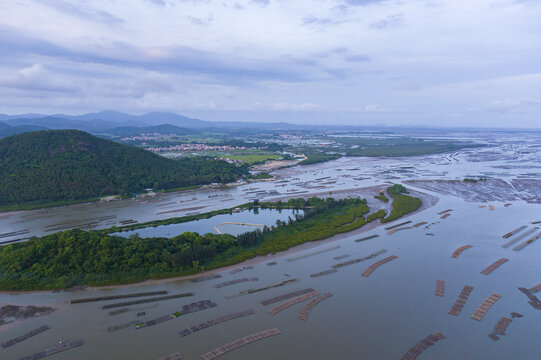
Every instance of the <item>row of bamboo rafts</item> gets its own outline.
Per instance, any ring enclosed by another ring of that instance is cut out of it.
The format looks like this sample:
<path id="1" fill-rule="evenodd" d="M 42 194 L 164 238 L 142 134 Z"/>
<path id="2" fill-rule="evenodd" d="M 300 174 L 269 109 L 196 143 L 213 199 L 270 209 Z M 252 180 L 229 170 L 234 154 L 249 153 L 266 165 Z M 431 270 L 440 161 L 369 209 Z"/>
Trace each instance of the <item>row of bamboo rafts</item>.
<path id="1" fill-rule="evenodd" d="M 452 214 L 449 213 L 447 213 L 443 215 L 439 218 L 444 219 L 450 216 Z"/>
<path id="2" fill-rule="evenodd" d="M 468 249 L 473 247 L 474 246 L 467 244 L 469 245 L 466 245 L 462 246 L 455 250 L 451 256 L 453 258 L 458 258 L 462 252 Z"/>
<path id="3" fill-rule="evenodd" d="M 502 258 L 493 263 L 483 270 L 482 269 L 481 274 L 488 275 L 505 263 L 510 259 Z"/>
<path id="4" fill-rule="evenodd" d="M 390 230 L 386 233 L 389 235 L 393 235 L 392 234 L 398 231 L 410 229 L 414 228 L 411 226 L 407 227 L 401 227 Z"/>
<path id="5" fill-rule="evenodd" d="M 264 330 L 242 338 L 222 346 L 204 354 L 200 357 L 205 360 L 209 360 L 214 359 L 226 353 L 253 342 L 272 336 L 277 335 L 281 333 L 279 329 L 274 328 L 272 329 Z"/>
<path id="6" fill-rule="evenodd" d="M 480 321 L 482 320 L 486 313 L 495 302 L 499 300 L 502 296 L 499 294 L 494 293 L 485 299 L 479 306 L 475 311 L 471 318 L 475 320 Z"/>
<path id="7" fill-rule="evenodd" d="M 444 215 L 442 214 L 448 213 L 454 210 L 450 209 L 446 209 L 448 210 L 444 210 L 438 213 L 440 215 Z"/>
<path id="8" fill-rule="evenodd" d="M 313 291 L 313 292 L 305 294 L 295 298 L 286 301 L 281 303 L 278 305 L 266 311 L 271 315 L 275 315 L 280 312 L 289 307 L 306 300 L 314 297 L 319 295 L 321 294 L 317 291 Z"/>
<path id="9" fill-rule="evenodd" d="M 537 292 L 541 291 L 541 283 L 529 289 L 529 291 L 533 293 L 537 293 Z"/>
<path id="10" fill-rule="evenodd" d="M 474 287 L 466 285 L 462 290 L 459 296 L 448 313 L 455 316 L 458 316 L 462 310 L 471 293 Z"/>
<path id="11" fill-rule="evenodd" d="M 157 360 L 182 360 L 183 358 L 183 354 L 180 352 L 175 352 L 159 359 Z"/>
<path id="12" fill-rule="evenodd" d="M 298 319 L 303 321 L 307 320 L 307 318 L 310 312 L 313 308 L 315 306 L 324 300 L 328 298 L 334 296 L 330 293 L 325 293 L 323 294 L 318 296 L 309 301 L 306 305 L 304 305 L 298 315 Z"/>
<path id="13" fill-rule="evenodd" d="M 416 228 L 426 224 L 428 223 L 425 221 L 422 222 L 420 222 L 413 225 L 414 228 Z"/>
<path id="14" fill-rule="evenodd" d="M 402 358 L 402 360 L 414 360 L 425 350 L 429 347 L 435 344 L 436 342 L 445 338 L 443 334 L 439 332 L 436 332 L 430 335 L 429 335 L 424 339 L 420 341 L 414 346 L 408 350 L 408 351 Z"/>
<path id="15" fill-rule="evenodd" d="M 269 298 L 261 302 L 261 304 L 265 306 L 268 305 L 294 297 L 314 292 L 315 290 L 311 288 L 307 288 L 305 289 L 304 289 L 288 293 L 275 297 Z"/>
<path id="16" fill-rule="evenodd" d="M 499 336 L 501 336 L 505 335 L 505 332 L 507 328 L 511 323 L 513 321 L 511 318 L 503 317 L 499 319 L 499 320 L 494 328 L 494 329 L 493 333 L 489 334 L 488 336 L 495 341 L 499 340 Z"/>
<path id="17" fill-rule="evenodd" d="M 398 258 L 398 256 L 392 255 L 377 262 L 369 266 L 362 274 L 362 276 L 366 277 L 370 276 L 373 271 L 380 266 L 397 258 Z"/>
<path id="18" fill-rule="evenodd" d="M 229 315 L 216 318 L 201 323 L 190 327 L 180 331 L 179 333 L 181 337 L 184 337 L 197 332 L 204 329 L 229 321 L 251 315 L 255 314 L 254 310 L 250 309 L 245 311 L 234 313 Z"/>
<path id="19" fill-rule="evenodd" d="M 256 281 L 260 280 L 256 277 L 251 277 L 253 278 L 244 278 L 236 279 L 220 283 L 214 285 L 213 287 L 215 288 L 219 288 L 232 285 L 239 283 L 252 281 Z"/>
<path id="20" fill-rule="evenodd" d="M 435 295 L 438 296 L 444 297 L 445 289 L 445 281 L 443 280 L 437 280 L 436 282 L 436 286 Z"/>

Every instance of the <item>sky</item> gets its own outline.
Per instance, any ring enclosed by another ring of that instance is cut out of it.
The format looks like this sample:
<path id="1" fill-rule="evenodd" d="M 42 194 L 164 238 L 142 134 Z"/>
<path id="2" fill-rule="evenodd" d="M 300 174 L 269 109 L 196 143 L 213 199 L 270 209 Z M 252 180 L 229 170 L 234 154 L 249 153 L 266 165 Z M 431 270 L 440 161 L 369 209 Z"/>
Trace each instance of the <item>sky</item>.
<path id="1" fill-rule="evenodd" d="M 239 0 L 235 1 L 181 0 L 0 0 L 0 113 L 78 114 L 108 110 L 140 114 L 152 111 L 169 111 L 206 120 L 233 121 L 281 121 L 309 124 L 511 127 L 541 128 L 541 0 Z"/>

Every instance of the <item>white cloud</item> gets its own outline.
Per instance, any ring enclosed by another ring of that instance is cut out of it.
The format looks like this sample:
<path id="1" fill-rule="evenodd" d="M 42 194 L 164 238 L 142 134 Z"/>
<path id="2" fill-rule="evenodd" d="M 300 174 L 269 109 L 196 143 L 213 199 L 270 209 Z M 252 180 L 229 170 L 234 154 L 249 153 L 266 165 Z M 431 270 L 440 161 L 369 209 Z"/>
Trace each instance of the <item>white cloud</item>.
<path id="1" fill-rule="evenodd" d="M 492 101 L 489 105 L 489 110 L 497 112 L 506 113 L 521 107 L 541 104 L 541 100 L 534 99 L 530 98 L 516 98 L 514 99 L 508 99 L 498 100 Z"/>
<path id="2" fill-rule="evenodd" d="M 496 0 L 456 1 L 297 0 L 293 1 L 239 0 L 230 3 L 204 0 L 152 0 L 125 2 L 106 0 L 19 0 L 3 3 L 0 13 L 0 102 L 3 112 L 25 111 L 25 105 L 34 111 L 58 112 L 75 109 L 97 111 L 107 108 L 125 111 L 136 109 L 184 111 L 188 109 L 210 109 L 218 115 L 237 110 L 261 112 L 261 119 L 275 120 L 289 111 L 300 119 L 302 115 L 331 114 L 333 121 L 340 122 L 342 112 L 383 118 L 390 123 L 426 123 L 426 119 L 441 119 L 443 126 L 446 120 L 444 114 L 458 114 L 452 120 L 475 125 L 489 124 L 494 111 L 519 116 L 516 120 L 525 126 L 538 125 L 537 96 L 541 91 L 539 36 L 541 32 L 541 1 Z M 345 114 L 342 121 L 352 121 Z M 480 109 L 474 114 L 471 108 Z"/>

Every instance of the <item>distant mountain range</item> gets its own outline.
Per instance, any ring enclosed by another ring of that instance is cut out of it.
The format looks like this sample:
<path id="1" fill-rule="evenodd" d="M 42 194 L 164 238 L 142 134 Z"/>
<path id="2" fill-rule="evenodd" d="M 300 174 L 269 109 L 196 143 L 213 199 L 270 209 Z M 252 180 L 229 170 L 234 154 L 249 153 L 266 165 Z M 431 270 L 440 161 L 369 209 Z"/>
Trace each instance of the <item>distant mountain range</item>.
<path id="1" fill-rule="evenodd" d="M 102 111 L 102 112 L 74 115 L 56 114 L 52 115 L 32 114 L 8 115 L 0 113 L 0 137 L 31 131 L 46 129 L 73 129 L 85 131 L 95 134 L 130 135 L 141 133 L 142 128 L 147 128 L 151 132 L 151 127 L 158 125 L 162 126 L 162 131 L 168 128 L 175 133 L 180 132 L 179 128 L 185 128 L 183 133 L 187 133 L 186 129 L 202 130 L 207 129 L 221 129 L 225 130 L 242 129 L 302 129 L 306 126 L 283 123 L 257 123 L 206 121 L 187 117 L 169 112 L 153 112 L 141 115 L 134 115 L 113 111 Z"/>

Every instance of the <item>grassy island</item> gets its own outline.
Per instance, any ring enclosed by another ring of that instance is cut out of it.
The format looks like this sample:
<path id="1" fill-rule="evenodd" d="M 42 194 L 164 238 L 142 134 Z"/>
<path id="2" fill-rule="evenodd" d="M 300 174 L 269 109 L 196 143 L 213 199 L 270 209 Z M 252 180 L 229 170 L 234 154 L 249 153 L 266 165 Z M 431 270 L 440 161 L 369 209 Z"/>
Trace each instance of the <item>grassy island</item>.
<path id="1" fill-rule="evenodd" d="M 396 184 L 387 188 L 387 193 L 392 197 L 393 201 L 393 208 L 390 215 L 386 217 L 381 220 L 382 223 L 390 222 L 399 218 L 406 214 L 410 213 L 416 210 L 421 206 L 422 202 L 420 198 L 413 197 L 405 194 L 408 193 L 407 189 L 402 185 Z"/>
<path id="2" fill-rule="evenodd" d="M 236 237 L 228 234 L 202 234 L 187 232 L 172 238 L 142 238 L 135 234 L 127 238 L 111 234 L 122 229 L 116 228 L 93 231 L 85 231 L 77 229 L 60 232 L 20 243 L 11 244 L 0 247 L 0 290 L 33 290 L 66 288 L 78 285 L 105 285 L 131 283 L 145 280 L 187 275 L 238 263 L 255 256 L 282 251 L 305 242 L 319 240 L 357 229 L 374 220 L 385 218 L 385 210 L 370 213 L 365 199 L 323 199 L 314 197 L 307 199 L 294 199 L 284 202 L 256 202 L 240 206 L 245 209 L 252 208 L 303 209 L 304 214 L 298 213 L 287 221 L 278 220 L 274 226 L 241 234 Z M 232 208 L 219 211 L 128 226 L 124 230 L 190 221 L 233 211 Z M 404 214 L 402 207 L 398 213 Z"/>

